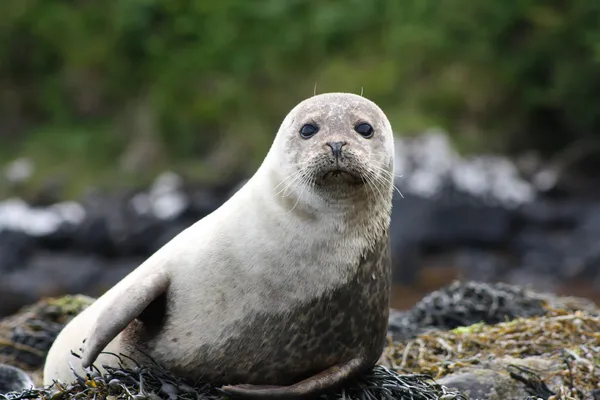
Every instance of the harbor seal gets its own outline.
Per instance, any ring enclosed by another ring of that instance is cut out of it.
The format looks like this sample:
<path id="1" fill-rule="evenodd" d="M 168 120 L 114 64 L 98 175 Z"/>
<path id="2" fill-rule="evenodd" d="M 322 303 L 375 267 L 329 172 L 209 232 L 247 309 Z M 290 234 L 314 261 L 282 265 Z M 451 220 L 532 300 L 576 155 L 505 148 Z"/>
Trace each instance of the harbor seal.
<path id="1" fill-rule="evenodd" d="M 391 125 L 383 111 L 374 102 L 357 95 L 345 93 L 325 93 L 303 100 L 286 115 L 262 164 L 246 183 L 215 211 L 182 231 L 70 322 L 58 336 L 48 354 L 44 370 L 44 384 L 74 380 L 69 362 L 79 374 L 90 366 L 117 365 L 117 359 L 106 352 L 126 354 L 140 362 L 147 356 L 176 375 L 195 381 L 204 380 L 219 385 L 234 396 L 262 398 L 304 398 L 337 387 L 351 377 L 375 365 L 385 347 L 391 283 L 389 231 L 393 189 L 394 147 Z M 81 360 L 70 353 L 78 352 L 82 345 Z"/>

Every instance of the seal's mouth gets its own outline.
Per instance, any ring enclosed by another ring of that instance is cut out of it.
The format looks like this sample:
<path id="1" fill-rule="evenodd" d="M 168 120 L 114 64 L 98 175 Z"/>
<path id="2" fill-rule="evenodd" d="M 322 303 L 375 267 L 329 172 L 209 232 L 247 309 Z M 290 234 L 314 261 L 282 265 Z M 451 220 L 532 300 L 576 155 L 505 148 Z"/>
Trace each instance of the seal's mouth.
<path id="1" fill-rule="evenodd" d="M 348 183 L 356 183 L 361 181 L 359 176 L 353 173 L 346 170 L 340 169 L 335 169 L 325 172 L 322 176 L 322 180 L 325 182 Z"/>

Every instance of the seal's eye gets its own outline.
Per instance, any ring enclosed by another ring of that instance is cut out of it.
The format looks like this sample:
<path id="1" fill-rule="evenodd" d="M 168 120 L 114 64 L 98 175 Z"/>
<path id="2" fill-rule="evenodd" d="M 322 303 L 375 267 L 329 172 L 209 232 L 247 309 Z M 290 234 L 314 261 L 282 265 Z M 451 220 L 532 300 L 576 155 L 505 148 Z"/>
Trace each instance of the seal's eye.
<path id="1" fill-rule="evenodd" d="M 315 135 L 318 131 L 320 129 L 316 126 L 311 124 L 307 124 L 303 125 L 300 131 L 300 135 L 304 138 L 306 139 L 310 138 Z"/>
<path id="2" fill-rule="evenodd" d="M 370 138 L 372 137 L 374 133 L 374 128 L 373 130 L 372 126 L 367 123 L 361 123 L 355 126 L 355 131 L 357 132 L 365 138 Z"/>

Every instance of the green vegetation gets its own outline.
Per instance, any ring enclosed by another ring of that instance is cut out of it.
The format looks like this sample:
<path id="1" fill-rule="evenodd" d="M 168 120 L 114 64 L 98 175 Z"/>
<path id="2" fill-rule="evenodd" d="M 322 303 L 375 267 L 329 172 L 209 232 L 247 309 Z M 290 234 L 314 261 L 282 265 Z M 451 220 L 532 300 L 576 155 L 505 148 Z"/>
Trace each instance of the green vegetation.
<path id="1" fill-rule="evenodd" d="M 397 132 L 412 132 L 435 125 L 448 129 L 462 150 L 520 151 L 534 147 L 549 155 L 575 140 L 600 133 L 600 1 L 517 0 L 506 2 L 410 0 L 252 1 L 129 0 L 73 2 L 54 0 L 6 1 L 0 17 L 0 163 L 24 154 L 33 157 L 43 173 L 60 173 L 79 183 L 104 182 L 118 169 L 125 180 L 145 180 L 167 165 L 202 180 L 250 170 L 259 164 L 283 116 L 296 102 L 316 92 L 341 91 L 362 92 L 385 108 Z M 209 156 L 219 160 L 215 171 L 203 166 Z"/>

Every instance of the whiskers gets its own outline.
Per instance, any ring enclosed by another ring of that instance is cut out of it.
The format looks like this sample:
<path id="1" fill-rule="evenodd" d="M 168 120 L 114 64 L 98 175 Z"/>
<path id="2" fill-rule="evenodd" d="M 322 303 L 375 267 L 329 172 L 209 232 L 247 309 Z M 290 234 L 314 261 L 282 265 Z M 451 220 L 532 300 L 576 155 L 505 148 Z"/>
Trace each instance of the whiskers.
<path id="1" fill-rule="evenodd" d="M 379 189 L 379 186 L 383 186 L 387 185 L 391 183 L 394 190 L 398 192 L 401 197 L 404 198 L 403 194 L 401 192 L 394 182 L 394 177 L 402 177 L 402 175 L 397 175 L 378 164 L 371 164 L 368 169 L 365 169 L 364 174 L 366 179 L 364 180 L 370 187 L 374 187 Z M 379 191 L 380 196 L 382 191 Z M 373 193 L 375 195 L 374 190 Z"/>
<path id="2" fill-rule="evenodd" d="M 321 179 L 317 177 L 323 172 L 318 168 L 309 167 L 316 164 L 315 159 L 310 159 L 293 165 L 296 170 L 287 176 L 272 189 L 274 195 L 283 199 L 292 195 L 292 198 L 284 204 L 292 204 L 291 209 L 285 212 L 290 213 L 294 211 L 298 206 L 314 189 L 322 184 Z M 354 171 L 354 176 L 360 179 L 366 191 L 375 198 L 383 198 L 389 195 L 387 191 L 390 185 L 402 198 L 404 196 L 394 182 L 394 178 L 399 176 L 390 171 L 384 166 L 376 163 L 361 167 Z M 323 190 L 335 197 L 346 198 L 353 195 L 352 183 L 332 181 L 316 191 L 319 193 Z"/>
<path id="3" fill-rule="evenodd" d="M 304 168 L 312 161 L 306 161 L 293 165 L 299 168 L 283 180 L 272 190 L 276 191 L 274 196 L 280 196 L 284 198 L 288 196 L 293 192 L 297 192 L 298 187 L 301 187 L 300 193 L 298 194 L 295 202 L 291 209 L 286 213 L 291 213 L 297 206 L 299 202 L 303 197 L 306 190 L 314 185 L 316 172 L 312 169 Z M 282 186 L 283 186 L 278 192 L 277 189 Z"/>

